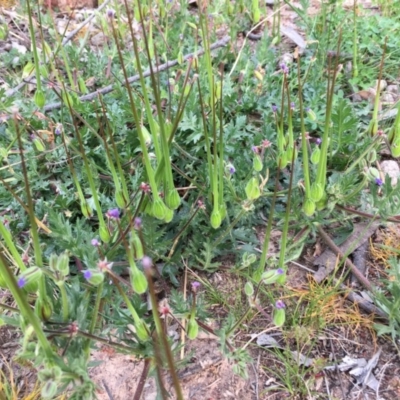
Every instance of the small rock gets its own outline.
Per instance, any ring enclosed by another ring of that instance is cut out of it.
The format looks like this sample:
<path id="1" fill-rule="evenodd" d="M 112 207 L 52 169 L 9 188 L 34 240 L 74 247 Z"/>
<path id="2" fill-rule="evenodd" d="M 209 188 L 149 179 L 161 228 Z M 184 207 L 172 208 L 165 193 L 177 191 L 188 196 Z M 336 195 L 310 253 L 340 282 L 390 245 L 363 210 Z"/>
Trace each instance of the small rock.
<path id="1" fill-rule="evenodd" d="M 388 85 L 388 87 L 386 89 L 387 92 L 390 93 L 397 95 L 399 92 L 399 86 L 394 84 L 390 85 Z"/>
<path id="2" fill-rule="evenodd" d="M 14 41 L 12 41 L 12 48 L 16 49 L 20 54 L 25 54 L 27 52 L 27 48 L 25 46 L 21 45 L 18 43 Z"/>
<path id="3" fill-rule="evenodd" d="M 400 175 L 400 168 L 398 162 L 394 160 L 386 160 L 381 162 L 381 168 L 384 175 L 388 175 L 391 179 L 391 181 L 392 187 L 396 186 Z"/>
<path id="4" fill-rule="evenodd" d="M 108 38 L 104 33 L 100 32 L 98 34 L 94 35 L 91 39 L 91 44 L 95 46 L 102 46 L 108 42 Z"/>
<path id="5" fill-rule="evenodd" d="M 386 92 L 381 95 L 381 102 L 386 103 L 392 104 L 395 103 L 395 99 L 393 94 L 388 92 Z"/>

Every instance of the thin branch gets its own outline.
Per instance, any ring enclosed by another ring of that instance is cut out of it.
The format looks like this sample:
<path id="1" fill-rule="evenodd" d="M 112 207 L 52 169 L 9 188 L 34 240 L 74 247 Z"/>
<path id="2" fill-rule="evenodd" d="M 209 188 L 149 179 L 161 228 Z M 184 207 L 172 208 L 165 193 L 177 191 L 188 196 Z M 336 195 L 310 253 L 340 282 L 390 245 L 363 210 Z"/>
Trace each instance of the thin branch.
<path id="1" fill-rule="evenodd" d="M 350 268 L 351 271 L 365 288 L 371 291 L 373 290 L 371 283 L 368 280 L 358 269 L 342 252 L 339 248 L 332 240 L 324 230 L 321 225 L 317 227 L 318 231 L 321 236 L 330 249 L 343 260 L 346 267 Z"/>
<path id="2" fill-rule="evenodd" d="M 99 94 L 103 95 L 107 94 L 111 92 L 115 89 L 115 85 L 111 84 L 96 91 L 80 97 L 79 100 L 80 102 L 93 100 L 98 97 Z M 153 67 L 153 72 L 158 73 L 178 65 L 179 61 L 177 60 L 169 61 L 159 66 Z M 230 36 L 224 36 L 223 38 L 217 41 L 210 46 L 210 50 L 213 50 L 222 47 L 226 46 L 230 39 Z M 61 102 L 48 104 L 44 108 L 44 112 L 46 112 L 61 108 L 62 104 Z M 190 53 L 183 57 L 184 61 L 194 57 L 203 55 L 205 51 L 204 49 L 201 49 L 196 52 Z M 138 74 L 128 78 L 128 83 L 132 83 L 138 81 L 140 78 L 139 74 Z M 143 76 L 146 77 L 150 76 L 151 73 L 150 68 L 143 72 Z M 123 81 L 120 85 L 124 86 L 127 84 Z"/>
<path id="3" fill-rule="evenodd" d="M 64 46 L 86 25 L 108 4 L 112 0 L 105 0 L 98 8 L 96 13 L 94 13 L 85 20 L 75 29 L 66 36 L 65 37 L 60 45 Z M 31 83 L 35 83 L 35 76 L 33 72 L 31 75 L 26 78 L 14 88 L 10 89 L 5 92 L 5 98 L 12 96 L 25 86 L 26 84 Z"/>

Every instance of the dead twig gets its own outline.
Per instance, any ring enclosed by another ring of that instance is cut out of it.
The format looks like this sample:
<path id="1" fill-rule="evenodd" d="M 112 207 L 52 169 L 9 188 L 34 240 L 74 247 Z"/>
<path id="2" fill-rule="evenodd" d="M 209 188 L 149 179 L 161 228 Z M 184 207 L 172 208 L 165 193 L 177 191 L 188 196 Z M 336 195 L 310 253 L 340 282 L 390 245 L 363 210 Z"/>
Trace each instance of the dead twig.
<path id="1" fill-rule="evenodd" d="M 320 225 L 319 225 L 317 229 L 322 238 L 332 251 L 337 255 L 343 260 L 346 267 L 350 268 L 351 271 L 363 286 L 367 289 L 371 291 L 373 290 L 371 283 L 368 280 L 357 268 L 342 252 L 339 248 L 332 240 Z"/>
<path id="2" fill-rule="evenodd" d="M 111 92 L 115 89 L 115 85 L 111 84 L 96 91 L 83 96 L 79 97 L 79 101 L 89 101 L 93 100 L 98 97 L 99 94 L 103 95 L 107 94 Z M 153 72 L 158 73 L 168 69 L 178 64 L 178 59 L 171 61 L 169 61 L 159 66 L 153 67 Z M 226 46 L 230 39 L 230 36 L 226 36 L 221 39 L 217 41 L 210 46 L 210 50 L 214 50 L 218 48 Z M 206 51 L 203 49 L 201 49 L 196 52 L 185 55 L 182 59 L 185 61 L 191 58 L 203 55 Z M 44 108 L 44 112 L 46 112 L 61 108 L 62 104 L 61 102 L 48 104 Z M 132 83 L 137 81 L 140 79 L 140 75 L 138 74 L 128 78 L 128 83 Z M 150 68 L 143 72 L 143 76 L 147 77 L 151 75 L 151 71 Z M 126 82 L 121 82 L 122 86 L 126 86 Z"/>

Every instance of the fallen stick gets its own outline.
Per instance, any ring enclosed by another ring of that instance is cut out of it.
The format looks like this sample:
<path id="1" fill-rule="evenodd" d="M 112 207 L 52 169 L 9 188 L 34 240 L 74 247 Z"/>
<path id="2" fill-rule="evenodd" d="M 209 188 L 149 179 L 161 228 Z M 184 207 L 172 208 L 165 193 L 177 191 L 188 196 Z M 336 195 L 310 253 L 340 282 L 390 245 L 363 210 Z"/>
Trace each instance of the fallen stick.
<path id="1" fill-rule="evenodd" d="M 80 102 L 94 100 L 99 94 L 103 95 L 107 94 L 111 92 L 115 89 L 114 83 L 96 91 L 80 97 L 79 98 Z M 169 61 L 159 66 L 153 66 L 153 72 L 158 73 L 168 69 L 178 64 L 180 62 L 176 59 L 177 60 Z M 214 50 L 220 47 L 226 46 L 230 39 L 230 36 L 226 36 L 221 39 L 217 41 L 210 46 L 210 50 Z M 43 109 L 45 113 L 46 112 L 61 108 L 62 104 L 61 102 L 47 104 Z M 201 49 L 196 52 L 185 55 L 182 59 L 185 61 L 196 56 L 200 56 L 205 53 L 205 49 Z M 138 74 L 128 78 L 128 83 L 132 83 L 137 81 L 140 79 L 140 75 Z M 143 77 L 147 77 L 151 75 L 151 69 L 146 69 L 143 73 Z M 125 86 L 127 82 L 122 82 L 122 85 Z"/>
<path id="2" fill-rule="evenodd" d="M 354 275 L 365 288 L 371 291 L 374 291 L 371 284 L 366 277 L 362 275 L 362 274 L 354 264 L 345 256 L 328 235 L 320 225 L 317 229 L 322 238 L 332 251 L 337 255 L 343 260 L 345 265 L 349 268 Z"/>

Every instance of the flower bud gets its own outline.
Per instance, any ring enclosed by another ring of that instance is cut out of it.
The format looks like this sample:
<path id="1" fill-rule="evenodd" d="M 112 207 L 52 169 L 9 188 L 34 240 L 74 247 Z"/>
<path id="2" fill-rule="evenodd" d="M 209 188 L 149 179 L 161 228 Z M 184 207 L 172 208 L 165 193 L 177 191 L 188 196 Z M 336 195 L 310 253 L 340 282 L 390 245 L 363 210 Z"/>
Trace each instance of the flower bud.
<path id="1" fill-rule="evenodd" d="M 53 310 L 53 306 L 48 296 L 47 296 L 42 299 L 41 297 L 38 298 L 35 305 L 35 311 L 36 313 L 42 321 L 48 321 L 51 317 Z"/>
<path id="2" fill-rule="evenodd" d="M 311 186 L 310 195 L 310 199 L 315 202 L 318 202 L 323 196 L 324 192 L 323 188 L 321 184 L 316 182 L 313 182 Z"/>
<path id="3" fill-rule="evenodd" d="M 319 163 L 320 159 L 320 157 L 321 151 L 319 147 L 315 147 L 312 153 L 310 158 L 311 162 L 315 165 Z"/>
<path id="4" fill-rule="evenodd" d="M 273 315 L 273 323 L 278 327 L 280 327 L 284 325 L 285 321 L 285 309 L 283 308 L 278 308 L 274 310 Z"/>
<path id="5" fill-rule="evenodd" d="M 142 125 L 141 128 L 142 133 L 145 143 L 146 147 L 149 147 L 151 145 L 152 141 L 152 137 L 150 133 L 145 126 Z"/>
<path id="6" fill-rule="evenodd" d="M 108 243 L 110 240 L 111 239 L 109 231 L 106 225 L 101 225 L 99 229 L 99 235 L 101 239 L 104 243 Z"/>
<path id="7" fill-rule="evenodd" d="M 43 400 L 50 399 L 54 399 L 57 392 L 57 384 L 56 382 L 52 380 L 47 380 L 43 385 L 41 391 L 41 397 Z"/>
<path id="8" fill-rule="evenodd" d="M 253 167 L 254 171 L 259 172 L 262 170 L 263 166 L 262 159 L 261 161 L 261 156 L 258 154 L 254 154 L 253 161 Z"/>
<path id="9" fill-rule="evenodd" d="M 226 218 L 227 210 L 226 205 L 227 204 L 224 203 L 220 204 L 219 209 L 219 210 L 221 218 L 221 222 L 222 221 Z"/>
<path id="10" fill-rule="evenodd" d="M 197 321 L 193 318 L 195 317 L 190 317 L 189 321 L 188 319 L 187 335 L 190 340 L 195 340 L 198 335 L 199 328 L 198 325 Z"/>
<path id="11" fill-rule="evenodd" d="M 282 169 L 286 167 L 288 163 L 288 155 L 286 151 L 282 151 L 278 156 L 278 166 Z"/>
<path id="12" fill-rule="evenodd" d="M 174 214 L 174 212 L 170 209 L 167 207 L 166 206 L 165 211 L 164 222 L 167 223 L 171 222 L 173 218 Z"/>
<path id="13" fill-rule="evenodd" d="M 45 104 L 45 97 L 44 93 L 41 89 L 37 89 L 34 96 L 34 101 L 37 107 L 42 108 Z"/>
<path id="14" fill-rule="evenodd" d="M 139 270 L 136 266 L 131 266 L 130 274 L 131 282 L 132 287 L 135 292 L 139 294 L 142 294 L 146 292 L 148 284 L 147 280 L 143 272 Z"/>
<path id="15" fill-rule="evenodd" d="M 314 111 L 309 108 L 306 109 L 307 114 L 311 121 L 316 121 L 317 117 L 316 119 L 316 115 Z"/>
<path id="16" fill-rule="evenodd" d="M 152 205 L 152 212 L 155 218 L 162 220 L 165 218 L 166 211 L 166 207 L 161 198 L 159 198 L 155 200 Z"/>
<path id="17" fill-rule="evenodd" d="M 135 321 L 135 325 L 136 333 L 139 339 L 139 340 L 144 341 L 148 340 L 149 337 L 148 330 L 145 323 L 142 319 L 139 319 Z"/>
<path id="18" fill-rule="evenodd" d="M 33 293 L 37 292 L 38 288 L 38 283 L 41 278 L 42 278 L 43 272 L 41 268 L 34 266 L 36 267 L 30 267 L 28 268 L 19 275 L 18 280 L 18 285 L 19 287 L 24 289 L 27 293 Z"/>
<path id="19" fill-rule="evenodd" d="M 252 177 L 247 184 L 245 189 L 246 195 L 248 200 L 254 200 L 260 197 L 261 193 L 260 191 L 258 179 L 256 177 Z"/>
<path id="20" fill-rule="evenodd" d="M 42 141 L 39 137 L 36 136 L 33 140 L 33 142 L 36 148 L 39 152 L 43 152 L 45 149 L 45 147 Z"/>
<path id="21" fill-rule="evenodd" d="M 133 246 L 135 257 L 137 259 L 142 259 L 144 255 L 144 251 L 142 242 L 138 234 L 133 230 L 131 232 L 130 242 L 131 246 Z"/>
<path id="22" fill-rule="evenodd" d="M 126 200 L 122 190 L 117 190 L 115 194 L 115 199 L 116 203 L 119 208 L 125 208 L 127 204 L 127 200 Z"/>
<path id="23" fill-rule="evenodd" d="M 90 274 L 85 275 L 85 277 L 87 280 L 91 285 L 96 286 L 100 285 L 104 280 L 104 273 L 99 271 L 90 271 Z"/>
<path id="24" fill-rule="evenodd" d="M 56 270 L 59 271 L 65 278 L 69 273 L 69 257 L 66 251 L 58 257 L 56 265 Z"/>
<path id="25" fill-rule="evenodd" d="M 220 212 L 218 208 L 214 208 L 211 215 L 210 221 L 211 225 L 214 229 L 218 229 L 220 226 L 222 221 Z"/>
<path id="26" fill-rule="evenodd" d="M 284 271 L 280 269 L 273 269 L 275 270 L 271 270 L 264 272 L 261 277 L 261 278 L 264 284 L 271 284 L 275 283 L 279 280 L 280 280 L 282 276 L 286 276 L 284 275 Z"/>
<path id="27" fill-rule="evenodd" d="M 92 213 L 91 214 L 91 210 L 86 200 L 82 200 L 84 201 L 81 201 L 81 208 L 82 214 L 83 214 L 85 218 L 90 218 Z"/>
<path id="28" fill-rule="evenodd" d="M 311 216 L 315 213 L 316 206 L 314 201 L 313 201 L 309 198 L 307 198 L 304 203 L 303 206 L 303 211 L 305 214 L 305 215 L 310 217 Z"/>
<path id="29" fill-rule="evenodd" d="M 168 189 L 165 197 L 165 202 L 168 208 L 169 208 L 172 210 L 174 210 L 178 208 L 181 200 L 178 191 L 175 189 L 177 188 Z"/>
<path id="30" fill-rule="evenodd" d="M 248 281 L 248 283 L 247 281 L 244 287 L 244 291 L 247 296 L 252 296 L 254 293 L 254 288 L 252 283 Z"/>

